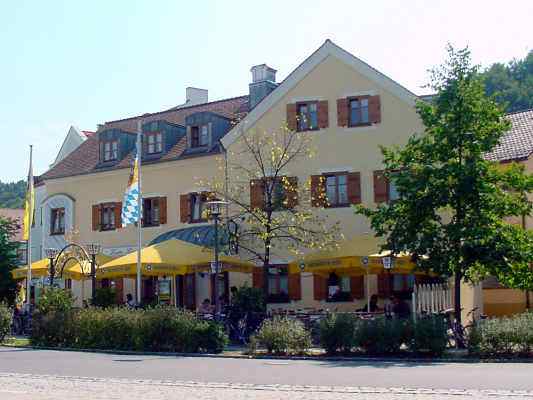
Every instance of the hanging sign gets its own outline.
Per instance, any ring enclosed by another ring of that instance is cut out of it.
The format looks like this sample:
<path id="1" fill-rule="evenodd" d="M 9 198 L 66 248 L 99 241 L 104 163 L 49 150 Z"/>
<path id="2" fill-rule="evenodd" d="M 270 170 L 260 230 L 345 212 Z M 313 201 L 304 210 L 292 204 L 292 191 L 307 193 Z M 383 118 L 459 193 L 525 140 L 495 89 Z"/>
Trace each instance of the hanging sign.
<path id="1" fill-rule="evenodd" d="M 390 257 L 383 257 L 382 259 L 383 265 L 385 269 L 391 269 L 392 267 L 392 258 Z"/>

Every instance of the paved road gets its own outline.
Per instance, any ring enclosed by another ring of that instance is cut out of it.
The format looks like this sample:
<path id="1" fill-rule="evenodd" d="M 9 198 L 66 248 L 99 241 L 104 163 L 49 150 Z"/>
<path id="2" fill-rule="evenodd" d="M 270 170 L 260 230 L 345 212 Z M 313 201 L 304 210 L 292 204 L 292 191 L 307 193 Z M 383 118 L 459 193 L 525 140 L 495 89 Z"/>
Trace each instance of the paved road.
<path id="1" fill-rule="evenodd" d="M 132 356 L 5 348 L 0 348 L 0 398 L 19 399 L 49 399 L 45 395 L 53 393 L 57 399 L 66 398 L 74 399 L 86 390 L 94 391 L 92 398 L 122 398 L 119 393 L 127 394 L 130 399 L 143 398 L 144 390 L 158 393 L 149 398 L 171 398 L 168 393 L 181 393 L 182 398 L 220 398 L 229 397 L 233 400 L 244 398 L 274 398 L 339 399 L 350 398 L 373 399 L 392 399 L 406 394 L 391 388 L 408 388 L 420 396 L 436 396 L 440 399 L 460 393 L 476 399 L 491 395 L 486 390 L 499 391 L 502 396 L 508 391 L 528 391 L 521 394 L 533 399 L 533 364 L 498 364 L 392 363 L 252 360 L 187 357 Z M 107 397 L 99 397 L 95 394 L 99 387 Z M 280 392 L 279 387 L 267 385 L 290 385 Z M 116 392 L 120 387 L 129 389 Z"/>

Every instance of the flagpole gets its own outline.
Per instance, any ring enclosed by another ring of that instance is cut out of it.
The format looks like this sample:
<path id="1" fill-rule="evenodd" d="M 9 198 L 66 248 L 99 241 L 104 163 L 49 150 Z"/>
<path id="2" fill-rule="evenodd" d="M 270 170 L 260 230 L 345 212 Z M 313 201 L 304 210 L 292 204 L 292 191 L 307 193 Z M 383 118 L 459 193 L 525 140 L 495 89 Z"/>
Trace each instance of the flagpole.
<path id="1" fill-rule="evenodd" d="M 33 201 L 32 197 L 34 195 L 30 193 L 29 195 L 31 200 L 28 203 L 30 209 L 28 211 L 28 226 L 22 228 L 27 230 L 28 234 L 27 247 L 27 263 L 28 267 L 26 281 L 27 279 L 26 290 L 26 303 L 29 305 L 31 302 L 31 283 L 32 275 L 31 271 L 32 259 L 31 248 L 32 250 L 31 232 L 31 228 L 33 216 Z M 32 158 L 32 152 L 34 146 L 30 145 L 30 165 L 29 169 L 27 189 L 28 191 L 33 190 L 33 181 Z"/>
<path id="2" fill-rule="evenodd" d="M 138 220 L 137 227 L 138 231 L 137 252 L 136 290 L 137 294 L 137 304 L 140 305 L 141 303 L 141 266 L 142 228 L 142 198 L 141 175 L 141 170 L 142 148 L 141 142 L 142 140 L 142 121 L 138 119 L 137 124 L 137 142 L 136 144 L 137 148 L 138 170 L 138 188 L 139 192 L 138 199 Z"/>

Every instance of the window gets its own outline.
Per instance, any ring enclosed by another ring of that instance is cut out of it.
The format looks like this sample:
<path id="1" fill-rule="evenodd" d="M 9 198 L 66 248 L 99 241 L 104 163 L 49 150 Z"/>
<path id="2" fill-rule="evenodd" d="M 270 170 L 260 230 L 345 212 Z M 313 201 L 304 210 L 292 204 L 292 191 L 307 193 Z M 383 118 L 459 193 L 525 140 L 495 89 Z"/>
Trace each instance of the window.
<path id="1" fill-rule="evenodd" d="M 207 146 L 208 144 L 209 138 L 208 131 L 208 127 L 207 125 L 203 125 L 201 126 L 195 126 L 191 127 L 191 147 L 200 147 Z"/>
<path id="2" fill-rule="evenodd" d="M 163 140 L 161 131 L 156 133 L 152 133 L 147 135 L 147 154 L 154 154 L 161 153 L 163 148 Z"/>
<path id="3" fill-rule="evenodd" d="M 19 247 L 18 249 L 17 247 L 17 254 L 18 262 L 20 265 L 24 265 L 27 264 L 27 250 L 28 249 Z"/>
<path id="4" fill-rule="evenodd" d="M 103 204 L 101 207 L 101 218 L 100 216 L 101 225 L 100 230 L 104 231 L 107 230 L 114 230 L 116 226 L 115 215 L 115 204 Z"/>
<path id="5" fill-rule="evenodd" d="M 396 274 L 392 274 L 392 287 L 394 292 L 408 292 L 413 290 L 415 282 L 415 278 L 413 274 L 408 275 Z"/>
<path id="6" fill-rule="evenodd" d="M 330 207 L 338 207 L 347 206 L 349 203 L 348 199 L 347 180 L 347 174 L 344 173 L 340 174 L 325 175 L 326 191 L 327 205 Z"/>
<path id="7" fill-rule="evenodd" d="M 118 159 L 118 141 L 116 140 L 110 140 L 108 141 L 104 141 L 102 147 L 103 145 L 103 161 L 113 161 Z"/>
<path id="8" fill-rule="evenodd" d="M 274 210 L 282 210 L 287 208 L 285 203 L 287 197 L 286 193 L 286 189 L 282 179 L 278 179 L 273 183 L 272 190 L 272 196 L 271 194 L 272 202 L 272 206 Z M 265 200 L 266 203 L 266 197 Z"/>
<path id="9" fill-rule="evenodd" d="M 71 290 L 72 288 L 72 280 L 70 279 L 65 279 L 64 282 L 64 288 L 68 290 Z"/>
<path id="10" fill-rule="evenodd" d="M 269 302 L 289 302 L 288 290 L 289 291 L 288 275 L 288 271 L 287 267 L 270 267 L 269 270 L 269 280 L 268 284 L 269 298 Z"/>
<path id="11" fill-rule="evenodd" d="M 297 131 L 318 130 L 318 116 L 317 105 L 316 101 L 311 103 L 301 103 L 297 105 Z"/>
<path id="12" fill-rule="evenodd" d="M 194 223 L 201 222 L 205 222 L 206 220 L 204 212 L 205 211 L 205 207 L 207 200 L 207 195 L 204 193 L 190 193 L 190 199 L 191 215 L 190 222 Z"/>
<path id="13" fill-rule="evenodd" d="M 359 98 L 353 98 L 349 100 L 349 125 L 351 126 L 366 125 L 370 123 L 369 116 L 369 101 L 368 97 L 363 97 Z"/>
<path id="14" fill-rule="evenodd" d="M 351 301 L 351 281 L 349 276 L 344 276 L 340 277 L 333 273 L 331 273 L 327 281 L 327 301 L 334 302 Z"/>
<path id="15" fill-rule="evenodd" d="M 65 209 L 63 208 L 51 209 L 51 218 L 50 235 L 59 235 L 65 233 Z"/>
<path id="16" fill-rule="evenodd" d="M 398 200 L 400 196 L 397 190 L 397 188 L 394 182 L 392 180 L 390 181 L 389 182 L 389 201 L 391 201 Z"/>
<path id="17" fill-rule="evenodd" d="M 143 226 L 145 227 L 156 226 L 160 226 L 159 198 L 147 198 L 143 200 Z"/>

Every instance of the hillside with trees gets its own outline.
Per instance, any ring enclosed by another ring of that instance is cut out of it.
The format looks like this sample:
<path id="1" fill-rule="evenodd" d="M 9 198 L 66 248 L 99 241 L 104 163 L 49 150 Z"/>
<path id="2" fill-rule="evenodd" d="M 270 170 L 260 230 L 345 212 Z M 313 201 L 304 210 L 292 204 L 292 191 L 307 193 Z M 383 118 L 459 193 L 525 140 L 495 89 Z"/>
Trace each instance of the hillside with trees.
<path id="1" fill-rule="evenodd" d="M 497 102 L 505 105 L 506 112 L 514 112 L 533 108 L 533 51 L 532 49 L 524 59 L 516 59 L 506 64 L 496 63 L 491 66 L 481 74 L 484 79 L 485 88 L 487 95 L 494 95 Z"/>
<path id="2" fill-rule="evenodd" d="M 26 188 L 26 182 L 23 180 L 17 181 L 19 182 L 4 183 L 0 181 L 0 208 L 23 208 Z"/>

